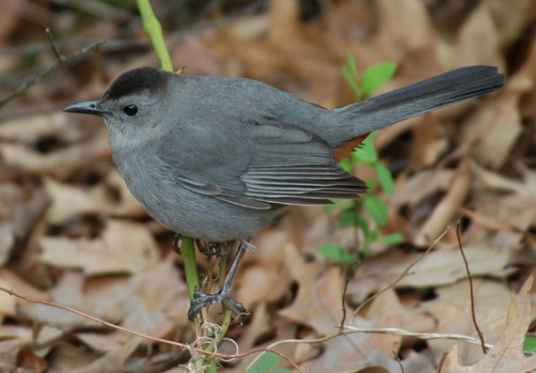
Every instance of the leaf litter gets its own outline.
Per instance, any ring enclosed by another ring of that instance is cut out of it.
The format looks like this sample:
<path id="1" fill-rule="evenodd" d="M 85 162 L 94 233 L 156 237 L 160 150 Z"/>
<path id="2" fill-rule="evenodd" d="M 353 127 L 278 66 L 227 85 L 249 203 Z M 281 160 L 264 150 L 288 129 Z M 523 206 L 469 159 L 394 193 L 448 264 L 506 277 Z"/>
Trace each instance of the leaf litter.
<path id="1" fill-rule="evenodd" d="M 536 45 L 531 23 L 536 15 L 535 0 L 498 0 L 461 3 L 455 1 L 381 0 L 371 2 L 272 0 L 250 13 L 233 14 L 232 7 L 262 2 L 228 0 L 217 12 L 202 5 L 176 5 L 177 15 L 162 16 L 174 63 L 190 74 L 243 76 L 263 81 L 327 108 L 350 104 L 355 98 L 341 71 L 348 51 L 354 55 L 359 73 L 377 62 L 395 62 L 398 73 L 377 92 L 389 91 L 450 69 L 471 64 L 495 65 L 508 74 L 508 84 L 501 91 L 414 118 L 381 131 L 375 139 L 380 158 L 395 174 L 395 196 L 380 194 L 390 210 L 384 233 L 402 232 L 404 246 L 372 245 L 350 278 L 344 301 L 348 317 L 373 294 L 388 288 L 359 312 L 353 326 L 399 328 L 414 332 L 477 335 L 472 320 L 468 281 L 454 228 L 394 286 L 390 286 L 447 227 L 462 219 L 462 243 L 474 278 L 476 316 L 486 342 L 495 346 L 484 356 L 481 347 L 448 339 L 423 341 L 410 337 L 365 333 L 340 336 L 320 344 L 285 344 L 275 347 L 296 361 L 304 371 L 329 372 L 429 372 L 491 372 L 536 370 L 534 358 L 525 358 L 521 349 L 532 311 L 530 276 L 536 264 L 534 186 Z M 138 18 L 128 6 L 119 18 L 95 16 L 80 8 L 52 6 L 52 2 L 6 1 L 0 7 L 8 15 L 0 27 L 0 98 L 54 62 L 43 27 L 52 28 L 63 52 L 86 46 L 68 40 L 108 41 L 100 50 L 68 65 L 0 110 L 0 285 L 19 294 L 66 305 L 129 328 L 163 338 L 191 343 L 194 337 L 186 317 L 188 297 L 180 258 L 171 251 L 172 235 L 149 218 L 113 169 L 105 128 L 98 120 L 75 118 L 59 111 L 69 103 L 98 98 L 117 75 L 133 67 L 158 64 L 139 27 L 125 27 Z M 228 334 L 244 351 L 287 339 L 311 340 L 338 333 L 341 320 L 346 270 L 325 259 L 318 250 L 322 243 L 336 243 L 356 251 L 361 241 L 354 229 L 339 227 L 336 214 L 317 208 L 291 208 L 285 216 L 253 240 L 258 252 L 249 252 L 238 274 L 235 295 L 251 312 L 244 325 L 231 328 Z M 180 371 L 172 366 L 187 362 L 188 356 L 164 344 L 155 345 L 109 329 L 62 310 L 28 302 L 0 293 L 0 371 L 51 372 L 137 371 Z M 222 371 L 244 371 L 241 363 L 224 365 Z M 369 170 L 358 169 L 360 177 L 374 177 Z M 157 10 L 172 1 L 153 3 Z M 220 349 L 233 354 L 229 344 Z"/>

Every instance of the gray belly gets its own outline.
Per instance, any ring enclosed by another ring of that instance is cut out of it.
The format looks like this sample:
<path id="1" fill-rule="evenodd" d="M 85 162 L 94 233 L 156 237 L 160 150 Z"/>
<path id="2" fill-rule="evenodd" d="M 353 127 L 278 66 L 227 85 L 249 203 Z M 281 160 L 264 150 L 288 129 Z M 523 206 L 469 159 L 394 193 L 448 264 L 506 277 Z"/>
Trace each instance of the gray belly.
<path id="1" fill-rule="evenodd" d="M 195 193 L 181 186 L 166 175 L 159 174 L 150 169 L 142 174 L 125 176 L 123 167 L 118 167 L 120 173 L 123 177 L 134 196 L 138 199 L 149 215 L 167 228 L 179 234 L 212 242 L 220 242 L 238 239 L 248 239 L 255 235 L 259 230 L 269 225 L 283 210 L 282 206 L 276 207 L 270 210 L 253 210 L 219 200 L 213 197 Z"/>

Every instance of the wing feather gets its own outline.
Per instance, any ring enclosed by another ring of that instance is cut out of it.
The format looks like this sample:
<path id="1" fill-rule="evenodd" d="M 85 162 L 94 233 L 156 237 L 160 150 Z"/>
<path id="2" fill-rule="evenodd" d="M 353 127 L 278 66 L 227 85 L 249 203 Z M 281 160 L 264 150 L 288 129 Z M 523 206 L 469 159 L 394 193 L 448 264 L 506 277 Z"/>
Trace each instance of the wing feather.
<path id="1" fill-rule="evenodd" d="M 256 123 L 246 123 L 233 139 L 233 146 L 229 146 L 229 137 L 212 136 L 213 141 L 207 144 L 198 142 L 194 153 L 182 154 L 180 170 L 171 172 L 175 181 L 189 190 L 237 205 L 252 209 L 263 210 L 272 208 L 274 204 L 292 205 L 319 205 L 332 204 L 331 199 L 355 199 L 368 190 L 363 181 L 347 173 L 333 158 L 333 151 L 325 141 L 318 136 L 298 126 L 273 119 L 264 118 Z M 164 146 L 160 154 L 170 163 L 171 155 L 177 154 Z"/>

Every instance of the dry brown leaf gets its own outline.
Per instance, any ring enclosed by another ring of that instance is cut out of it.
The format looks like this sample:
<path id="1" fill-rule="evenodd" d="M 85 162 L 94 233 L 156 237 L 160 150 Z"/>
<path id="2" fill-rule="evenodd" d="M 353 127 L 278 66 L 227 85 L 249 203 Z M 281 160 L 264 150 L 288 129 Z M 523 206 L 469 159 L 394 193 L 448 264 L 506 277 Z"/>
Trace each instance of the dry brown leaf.
<path id="1" fill-rule="evenodd" d="M 456 175 L 451 187 L 447 193 L 437 205 L 431 215 L 414 238 L 413 241 L 416 246 L 425 247 L 433 243 L 449 225 L 453 223 L 459 209 L 462 205 L 467 196 L 470 191 L 473 179 L 464 163 L 458 167 Z"/>
<path id="2" fill-rule="evenodd" d="M 392 249 L 371 258 L 358 268 L 348 287 L 348 295 L 353 302 L 360 303 L 370 294 L 375 292 L 382 287 L 392 283 L 413 263 L 423 255 L 419 253 L 405 253 L 397 249 Z M 444 249 L 430 252 L 420 261 L 411 268 L 411 273 L 396 284 L 395 288 L 407 287 L 422 288 L 451 284 L 467 276 L 466 269 L 461 255 L 458 248 Z M 493 249 L 489 244 L 483 242 L 464 245 L 464 250 L 473 276 L 485 275 L 502 278 L 516 271 L 509 266 L 510 254 L 508 250 Z"/>
<path id="3" fill-rule="evenodd" d="M 11 168 L 18 169 L 30 174 L 44 175 L 51 175 L 58 179 L 62 180 L 70 176 L 79 169 L 92 164 L 100 160 L 110 158 L 110 149 L 108 143 L 108 134 L 106 130 L 102 130 L 95 136 L 87 141 L 56 150 L 46 154 L 43 154 L 26 145 L 18 144 L 4 143 L 0 144 L 0 154 L 5 163 Z"/>
<path id="4" fill-rule="evenodd" d="M 284 295 L 288 293 L 288 289 L 292 281 L 287 271 L 281 268 L 277 269 L 268 267 L 267 268 L 260 265 L 247 268 L 241 273 L 238 290 L 235 297 L 241 301 L 247 310 L 251 309 L 254 304 L 261 302 L 267 302 L 271 303 L 276 301 L 282 299 Z"/>
<path id="5" fill-rule="evenodd" d="M 471 301 L 468 280 L 436 289 L 437 298 L 422 303 L 420 309 L 433 315 L 439 321 L 435 332 L 445 334 L 460 334 L 478 337 L 471 314 Z M 492 344 L 500 338 L 504 324 L 504 317 L 507 311 L 508 300 L 511 295 L 510 291 L 503 283 L 474 279 L 475 299 L 475 309 L 477 321 L 486 342 Z M 471 363 L 479 359 L 482 354 L 482 348 L 477 345 L 464 343 L 461 347 L 461 358 L 464 363 Z M 430 340 L 428 343 L 438 362 L 443 353 L 449 349 L 455 342 L 451 340 Z"/>
<path id="6" fill-rule="evenodd" d="M 95 356 L 78 348 L 66 343 L 58 343 L 53 348 L 49 354 L 48 358 L 49 364 L 49 373 L 57 373 L 70 372 L 75 369 L 86 366 L 98 359 Z"/>
<path id="7" fill-rule="evenodd" d="M 88 275 L 119 273 L 134 273 L 155 267 L 159 254 L 155 240 L 145 226 L 137 223 L 109 219 L 101 237 L 93 239 L 80 238 L 76 239 L 61 237 L 45 236 L 41 238 L 40 243 L 43 250 L 42 259 L 45 263 L 62 268 L 81 268 Z"/>
<path id="8" fill-rule="evenodd" d="M 0 325 L 0 340 L 9 339 L 14 338 L 19 340 L 25 344 L 31 344 L 34 338 L 34 334 L 32 329 L 28 327 L 8 325 Z"/>
<path id="9" fill-rule="evenodd" d="M 498 32 L 497 35 L 499 37 L 501 48 L 509 47 L 523 32 L 523 29 L 529 22 L 533 20 L 536 14 L 536 9 L 534 0 L 516 0 L 512 1 L 496 0 L 486 0 L 485 2 L 491 13 Z"/>
<path id="10" fill-rule="evenodd" d="M 4 316 L 9 315 L 14 315 L 16 312 L 16 298 L 4 292 L 0 292 L 0 317 L 2 320 Z M 4 278 L 1 272 L 0 274 L 0 286 L 6 289 L 13 289 L 12 285 L 8 279 Z"/>
<path id="11" fill-rule="evenodd" d="M 321 334 L 334 334 L 337 330 L 337 325 L 342 321 L 342 288 L 343 286 L 342 277 L 339 269 L 334 267 L 323 273 L 323 266 L 317 262 L 312 262 L 308 263 L 299 255 L 294 246 L 288 244 L 286 265 L 289 269 L 292 275 L 299 285 L 297 297 L 291 305 L 279 311 L 281 315 L 300 323 L 308 325 L 317 331 Z"/>
<path id="12" fill-rule="evenodd" d="M 48 365 L 45 360 L 35 355 L 25 342 L 18 339 L 7 339 L 9 340 L 0 341 L 0 372 L 14 372 L 18 373 L 19 372 L 23 373 L 27 372 L 36 373 L 42 373 L 47 369 Z"/>
<path id="13" fill-rule="evenodd" d="M 70 218 L 80 215 L 109 215 L 118 217 L 136 217 L 147 216 L 146 212 L 128 189 L 123 179 L 121 179 L 117 171 L 115 170 L 109 173 L 104 181 L 92 187 L 70 185 L 61 183 L 51 178 L 44 177 L 44 185 L 52 200 L 52 204 L 47 212 L 47 216 L 52 223 L 60 223 Z"/>
<path id="14" fill-rule="evenodd" d="M 101 357 L 86 365 L 79 365 L 79 367 L 70 369 L 69 373 L 90 373 L 113 372 L 123 372 L 126 360 L 135 350 L 143 339 L 139 337 L 131 337 L 122 347 L 111 350 Z"/>
<path id="15" fill-rule="evenodd" d="M 372 365 L 354 372 L 357 373 L 398 373 L 402 372 L 421 373 L 429 373 L 433 371 L 434 365 L 432 361 L 424 354 L 416 354 L 399 362 L 393 358 L 393 353 L 389 354 L 379 350 L 373 350 L 369 355 L 367 359 L 367 363 Z"/>
<path id="16" fill-rule="evenodd" d="M 39 330 L 35 339 L 35 343 L 39 346 L 50 345 L 54 342 L 59 340 L 64 334 L 63 330 L 59 327 L 43 324 Z"/>
<path id="17" fill-rule="evenodd" d="M 395 291 L 392 288 L 385 291 L 371 303 L 366 314 L 368 320 L 378 316 L 388 316 L 397 317 L 397 327 L 414 332 L 431 332 L 435 330 L 437 323 L 437 318 L 426 313 L 421 309 L 415 307 L 411 308 L 405 307 L 400 301 Z"/>
<path id="18" fill-rule="evenodd" d="M 396 192 L 394 196 L 389 200 L 394 206 L 397 209 L 406 204 L 413 206 L 423 199 L 437 192 L 441 192 L 449 189 L 451 186 L 456 173 L 452 170 L 446 170 L 440 169 L 438 170 L 423 170 L 410 177 L 405 176 L 401 177 L 398 177 L 395 182 L 395 188 Z"/>
<path id="19" fill-rule="evenodd" d="M 522 232 L 530 228 L 536 220 L 536 213 L 534 195 L 534 191 L 536 187 L 536 172 L 520 165 L 516 169 L 521 173 L 522 179 L 521 181 L 510 179 L 493 172 L 484 169 L 473 163 L 471 169 L 479 186 L 478 191 L 473 197 L 472 204 L 476 210 L 489 215 L 495 216 L 500 220 L 507 222 L 516 228 L 516 232 L 511 232 L 502 230 L 494 233 L 494 238 L 493 245 L 496 247 L 514 247 L 519 244 L 527 235 Z M 501 203 L 497 203 L 497 198 L 500 198 Z"/>
<path id="20" fill-rule="evenodd" d="M 44 137 L 53 137 L 63 142 L 71 143 L 82 139 L 84 133 L 80 126 L 73 125 L 71 118 L 65 113 L 57 111 L 47 113 L 41 113 L 34 115 L 25 116 L 3 121 L 0 127 L 0 139 L 5 141 L 29 144 L 34 144 Z"/>
<path id="21" fill-rule="evenodd" d="M 485 372 L 489 373 L 516 372 L 531 372 L 536 370 L 536 355 L 526 358 L 523 352 L 523 347 L 525 339 L 525 335 L 531 320 L 531 298 L 529 293 L 532 287 L 534 279 L 532 274 L 527 280 L 517 295 L 511 295 L 511 300 L 507 315 L 505 328 L 501 338 L 486 355 L 473 365 L 467 366 L 462 362 L 460 364 L 460 344 L 455 344 L 453 348 L 446 357 L 441 367 L 441 372 L 458 373 L 476 373 Z"/>
<path id="22" fill-rule="evenodd" d="M 469 117 L 462 129 L 462 134 L 461 138 L 462 144 L 470 145 L 475 144 L 472 155 L 480 164 L 493 169 L 498 169 L 502 167 L 521 133 L 522 129 L 521 119 L 518 108 L 519 104 L 520 92 L 502 95 L 497 101 L 480 106 L 476 112 Z"/>
<path id="23" fill-rule="evenodd" d="M 401 60 L 408 54 L 414 51 L 424 48 L 434 41 L 436 35 L 432 27 L 430 20 L 423 2 L 416 0 L 383 0 L 377 1 L 378 21 L 379 29 L 374 40 L 372 40 L 369 46 L 374 57 L 380 60 L 387 60 L 397 62 Z M 372 52 L 373 49 L 381 49 L 381 54 Z"/>
<path id="24" fill-rule="evenodd" d="M 400 345 L 401 337 L 385 334 L 363 333 L 351 333 L 353 334 L 339 336 L 324 343 L 322 353 L 319 357 L 305 363 L 300 366 L 304 371 L 327 372 L 333 373 L 352 372 L 357 369 L 375 364 L 374 357 L 377 353 L 374 351 L 379 351 L 384 354 L 392 354 L 393 351 L 398 351 Z M 358 328 L 379 328 L 394 327 L 397 323 L 397 317 L 377 317 L 374 321 L 370 321 L 359 318 L 356 319 L 352 325 Z"/>
<path id="25" fill-rule="evenodd" d="M 452 59 L 452 66 L 458 67 L 482 64 L 488 64 L 502 68 L 503 64 L 503 58 L 501 57 L 500 42 L 494 21 L 488 6 L 485 1 L 483 2 L 473 10 L 459 31 L 458 37 L 454 52 L 450 56 Z"/>
<path id="26" fill-rule="evenodd" d="M 18 339 L 10 339 L 6 340 L 0 340 L 0 371 L 12 372 L 16 366 L 17 362 L 17 358 L 20 351 L 23 347 L 25 343 Z"/>
<path id="27" fill-rule="evenodd" d="M 76 337 L 88 347 L 95 351 L 99 353 L 105 353 L 122 347 L 130 337 L 126 334 L 122 332 L 115 332 L 106 334 L 98 333 L 83 332 L 79 333 L 76 333 Z"/>

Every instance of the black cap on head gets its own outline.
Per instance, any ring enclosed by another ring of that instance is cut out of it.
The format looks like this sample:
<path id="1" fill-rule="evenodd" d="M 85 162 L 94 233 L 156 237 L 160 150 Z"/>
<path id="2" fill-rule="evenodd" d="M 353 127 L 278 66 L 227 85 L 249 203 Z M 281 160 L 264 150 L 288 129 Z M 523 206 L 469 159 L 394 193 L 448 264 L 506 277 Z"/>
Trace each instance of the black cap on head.
<path id="1" fill-rule="evenodd" d="M 165 73 L 150 67 L 143 67 L 128 71 L 119 76 L 104 94 L 103 100 L 107 100 L 109 99 L 113 100 L 124 96 L 144 92 L 142 91 L 149 90 L 153 94 L 166 85 Z"/>

